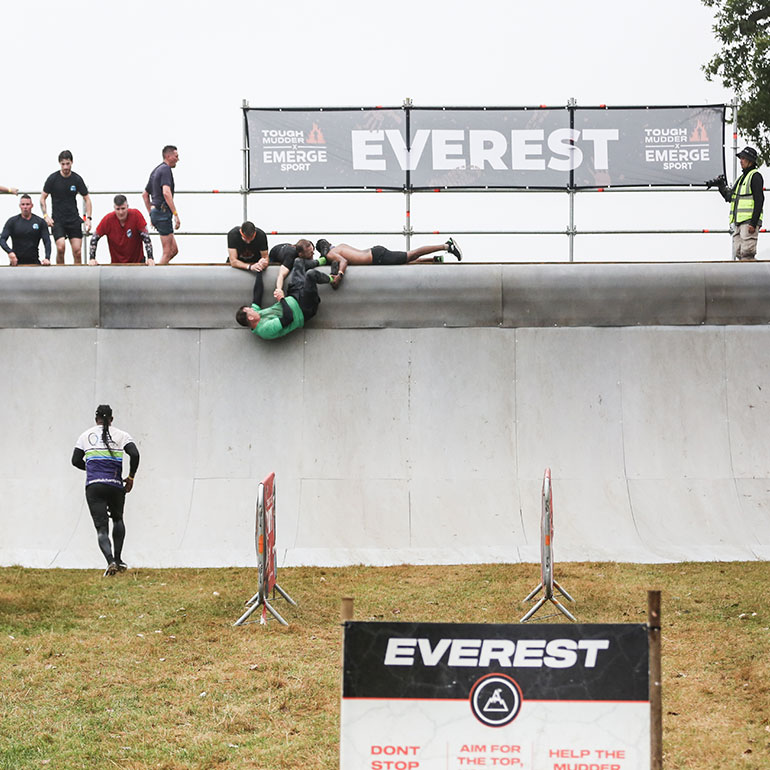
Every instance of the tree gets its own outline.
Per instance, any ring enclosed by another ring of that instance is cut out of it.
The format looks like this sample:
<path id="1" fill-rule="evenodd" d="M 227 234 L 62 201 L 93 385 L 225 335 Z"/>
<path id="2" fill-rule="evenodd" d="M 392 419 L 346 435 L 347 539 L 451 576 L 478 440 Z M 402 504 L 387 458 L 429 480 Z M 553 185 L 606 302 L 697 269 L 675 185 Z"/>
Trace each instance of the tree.
<path id="1" fill-rule="evenodd" d="M 738 99 L 737 129 L 753 143 L 766 164 L 770 163 L 770 7 L 767 0 L 702 0 L 704 6 L 716 8 L 714 31 L 723 48 L 703 68 L 708 80 L 719 77 L 725 87 L 733 91 Z"/>

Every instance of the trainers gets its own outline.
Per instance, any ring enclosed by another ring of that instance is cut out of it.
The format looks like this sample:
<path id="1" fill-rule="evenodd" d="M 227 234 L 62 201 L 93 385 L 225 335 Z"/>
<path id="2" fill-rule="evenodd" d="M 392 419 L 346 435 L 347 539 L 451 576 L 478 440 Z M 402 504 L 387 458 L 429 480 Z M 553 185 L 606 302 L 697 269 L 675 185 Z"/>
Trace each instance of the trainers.
<path id="1" fill-rule="evenodd" d="M 116 564 L 117 568 L 117 571 L 121 573 L 127 571 L 128 567 L 126 566 L 128 565 L 123 562 L 124 561 L 118 560 Z"/>
<path id="2" fill-rule="evenodd" d="M 450 237 L 446 243 L 447 249 L 448 252 L 457 258 L 458 262 L 462 260 L 462 252 L 460 248 L 456 242 Z"/>
<path id="3" fill-rule="evenodd" d="M 435 263 L 444 263 L 444 256 L 442 255 L 437 255 L 435 256 L 434 256 L 432 261 Z"/>
<path id="4" fill-rule="evenodd" d="M 111 562 L 106 569 L 102 577 L 110 577 L 115 575 L 118 571 L 118 567 L 116 563 Z"/>
<path id="5" fill-rule="evenodd" d="M 316 242 L 316 248 L 319 253 L 322 257 L 326 257 L 332 246 L 328 240 L 321 238 Z"/>

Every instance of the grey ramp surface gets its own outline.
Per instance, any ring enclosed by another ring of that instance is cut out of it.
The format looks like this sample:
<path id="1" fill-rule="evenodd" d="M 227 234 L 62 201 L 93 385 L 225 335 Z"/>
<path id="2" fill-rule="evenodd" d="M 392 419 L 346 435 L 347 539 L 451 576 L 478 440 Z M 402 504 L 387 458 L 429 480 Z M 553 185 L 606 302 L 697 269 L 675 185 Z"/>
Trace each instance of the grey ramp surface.
<path id="1" fill-rule="evenodd" d="M 278 475 L 278 555 L 281 565 L 537 561 L 539 548 L 540 489 L 544 467 L 553 469 L 557 560 L 657 561 L 770 558 L 770 394 L 768 325 L 679 323 L 663 326 L 551 326 L 544 314 L 531 326 L 505 326 L 499 310 L 479 312 L 458 293 L 451 298 L 461 325 L 447 323 L 453 307 L 416 325 L 415 302 L 401 327 L 393 316 L 379 326 L 365 326 L 334 310 L 349 289 L 353 304 L 372 303 L 374 318 L 387 310 L 368 289 L 390 275 L 413 275 L 419 285 L 420 267 L 354 273 L 339 292 L 324 291 L 319 322 L 328 308 L 329 325 L 312 325 L 274 344 L 259 341 L 225 317 L 196 326 L 168 329 L 159 315 L 153 328 L 98 326 L 35 328 L 44 316 L 28 318 L 29 326 L 0 328 L 0 355 L 13 380 L 4 397 L 0 474 L 0 564 L 97 568 L 103 566 L 83 494 L 83 474 L 69 464 L 75 438 L 91 424 L 96 403 L 112 403 L 116 425 L 132 433 L 143 453 L 136 486 L 127 499 L 126 561 L 138 566 L 222 566 L 255 564 L 254 509 L 258 481 L 272 470 Z M 220 274 L 238 286 L 211 288 L 233 303 L 250 280 L 236 271 L 196 269 L 210 281 Z M 508 266 L 493 266 L 466 295 L 477 298 Z M 456 278 L 445 264 L 432 273 L 436 291 Z M 167 308 L 196 318 L 194 306 L 168 301 Z M 554 299 L 542 296 L 542 312 Z M 99 275 L 84 268 L 72 274 Z"/>
<path id="2" fill-rule="evenodd" d="M 4 330 L 0 338 L 6 351 L 43 350 L 33 367 L 16 372 L 20 394 L 47 382 L 69 394 L 67 410 L 27 410 L 21 397 L 9 413 L 0 490 L 5 502 L 0 562 L 33 566 L 100 567 L 100 560 L 82 489 L 82 473 L 68 465 L 74 439 L 90 422 L 95 403 L 112 402 L 117 425 L 130 431 L 141 447 L 142 461 L 135 488 L 127 500 L 127 559 L 137 566 L 245 566 L 254 563 L 254 505 L 258 480 L 274 469 L 278 479 L 278 542 L 281 564 L 426 563 L 538 560 L 541 472 L 550 465 L 554 479 L 557 560 L 652 560 L 768 558 L 770 493 L 767 445 L 758 386 L 762 362 L 730 372 L 727 365 L 769 341 L 767 328 L 695 329 L 455 329 L 305 330 L 276 345 L 261 344 L 243 330 Z M 39 454 L 29 435 L 47 437 L 49 478 L 39 483 Z M 85 367 L 90 385 L 83 393 L 77 384 Z M 702 436 L 698 443 L 683 440 L 689 434 Z M 79 365 L 67 370 L 68 353 Z M 640 368 L 651 393 L 639 382 Z"/>

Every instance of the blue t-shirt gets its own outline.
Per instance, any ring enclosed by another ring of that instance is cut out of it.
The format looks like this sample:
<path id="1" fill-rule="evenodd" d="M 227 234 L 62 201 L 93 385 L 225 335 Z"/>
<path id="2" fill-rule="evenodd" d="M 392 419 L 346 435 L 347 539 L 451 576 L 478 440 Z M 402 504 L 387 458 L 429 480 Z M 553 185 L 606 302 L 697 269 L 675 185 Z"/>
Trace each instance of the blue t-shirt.
<path id="1" fill-rule="evenodd" d="M 165 201 L 163 194 L 163 186 L 166 185 L 170 187 L 173 196 L 174 190 L 174 180 L 171 167 L 164 162 L 156 167 L 151 173 L 145 189 L 150 195 L 151 203 L 153 206 L 160 207 Z"/>

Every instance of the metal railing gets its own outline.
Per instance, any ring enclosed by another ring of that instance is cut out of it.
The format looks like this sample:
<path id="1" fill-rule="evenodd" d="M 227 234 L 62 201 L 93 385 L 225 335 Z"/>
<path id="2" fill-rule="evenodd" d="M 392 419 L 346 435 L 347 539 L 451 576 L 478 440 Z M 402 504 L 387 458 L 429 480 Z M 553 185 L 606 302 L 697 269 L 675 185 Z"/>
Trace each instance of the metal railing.
<path id="1" fill-rule="evenodd" d="M 652 194 L 663 195 L 668 193 L 687 194 L 706 193 L 705 189 L 698 187 L 667 187 L 663 188 L 608 188 L 565 192 L 569 197 L 569 218 L 564 228 L 452 229 L 451 233 L 438 229 L 418 229 L 414 227 L 411 196 L 474 194 L 493 192 L 508 195 L 564 195 L 565 190 L 529 190 L 525 189 L 421 191 L 417 193 L 400 193 L 409 196 L 406 223 L 399 229 L 330 229 L 323 232 L 327 236 L 380 236 L 403 237 L 408 251 L 412 236 L 445 235 L 492 236 L 566 236 L 568 240 L 568 261 L 574 261 L 575 240 L 580 236 L 719 235 L 730 234 L 728 227 L 688 228 L 647 228 L 581 229 L 577 227 L 574 206 L 574 196 L 578 192 L 582 195 Z M 318 194 L 318 190 L 265 191 L 250 191 L 230 189 L 175 190 L 175 196 L 237 196 L 241 197 L 243 220 L 248 219 L 249 199 L 251 195 L 283 197 L 289 195 Z M 262 222 L 256 222 L 269 236 L 302 237 L 315 232 L 315 228 L 293 228 L 271 229 Z M 234 222 L 226 229 L 188 229 L 176 231 L 175 235 L 185 238 L 206 237 L 224 237 Z M 374 190 L 334 190 L 333 194 L 363 196 L 381 194 Z M 98 190 L 90 192 L 91 198 L 116 195 L 115 191 Z M 89 235 L 84 234 L 83 257 L 87 262 Z M 217 261 L 226 259 L 225 247 L 216 256 Z M 128 196 L 141 196 L 141 191 L 122 192 Z M 35 191 L 29 193 L 34 199 L 41 194 Z M 151 230 L 150 235 L 155 238 L 160 237 Z M 98 215 L 93 222 L 94 228 L 98 223 Z M 388 191 L 394 195 L 398 191 Z"/>

